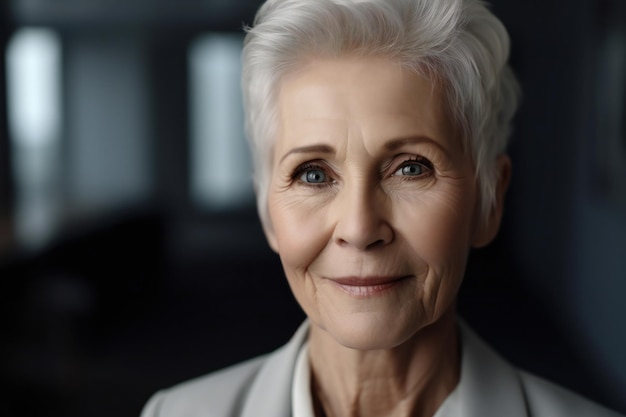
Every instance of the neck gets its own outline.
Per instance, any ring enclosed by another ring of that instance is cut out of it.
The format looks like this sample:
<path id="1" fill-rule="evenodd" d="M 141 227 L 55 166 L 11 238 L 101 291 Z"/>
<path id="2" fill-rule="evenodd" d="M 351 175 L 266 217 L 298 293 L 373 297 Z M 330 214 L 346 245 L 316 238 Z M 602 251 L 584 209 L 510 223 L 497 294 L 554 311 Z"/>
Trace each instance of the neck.
<path id="1" fill-rule="evenodd" d="M 361 351 L 344 347 L 338 343 L 325 331 L 313 325 L 310 334 L 310 358 L 312 370 L 312 390 L 316 411 L 329 417 L 405 416 L 420 417 L 432 416 L 459 381 L 460 367 L 458 340 L 454 311 L 450 311 L 433 324 L 422 329 L 401 345 L 390 349 L 382 350 Z"/>

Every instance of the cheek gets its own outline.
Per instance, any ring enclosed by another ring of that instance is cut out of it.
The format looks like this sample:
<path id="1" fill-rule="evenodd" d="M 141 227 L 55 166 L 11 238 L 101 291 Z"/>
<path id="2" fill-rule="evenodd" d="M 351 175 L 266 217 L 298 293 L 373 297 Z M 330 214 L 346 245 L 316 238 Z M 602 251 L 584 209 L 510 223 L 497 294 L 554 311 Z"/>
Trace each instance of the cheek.
<path id="1" fill-rule="evenodd" d="M 329 235 L 325 230 L 324 214 L 326 210 L 320 205 L 313 207 L 313 202 L 303 196 L 287 196 L 279 194 L 270 195 L 268 200 L 269 208 L 269 215 L 273 226 L 278 252 L 285 269 L 303 273 L 327 244 Z"/>
<path id="2" fill-rule="evenodd" d="M 424 194 L 422 198 L 409 204 L 403 204 L 397 215 L 400 220 L 398 224 L 412 250 L 424 262 L 428 265 L 430 278 L 425 287 L 427 298 L 429 294 L 436 298 L 442 291 L 451 294 L 456 291 L 462 279 L 471 242 L 471 232 L 474 209 L 473 194 L 470 189 L 463 187 L 449 187 L 435 192 Z"/>
<path id="3" fill-rule="evenodd" d="M 328 242 L 328 234 L 324 232 L 324 209 L 318 206 L 316 210 L 311 206 L 311 199 L 293 198 L 292 194 L 288 198 L 283 194 L 274 194 L 268 198 L 269 215 L 273 225 L 276 247 L 281 260 L 286 278 L 294 296 L 308 317 L 317 323 L 319 315 L 317 296 L 317 291 L 314 281 L 308 273 L 309 268 L 326 246 Z"/>
<path id="4" fill-rule="evenodd" d="M 432 208 L 426 214 L 424 235 L 429 243 L 430 251 L 430 255 L 437 264 L 444 264 L 449 263 L 454 260 L 463 260 L 458 257 L 468 252 L 470 247 L 470 240 L 471 221 L 473 217 L 473 204 L 468 203 L 467 199 L 459 198 L 459 195 L 449 195 L 439 196 L 439 204 L 433 204 Z"/>

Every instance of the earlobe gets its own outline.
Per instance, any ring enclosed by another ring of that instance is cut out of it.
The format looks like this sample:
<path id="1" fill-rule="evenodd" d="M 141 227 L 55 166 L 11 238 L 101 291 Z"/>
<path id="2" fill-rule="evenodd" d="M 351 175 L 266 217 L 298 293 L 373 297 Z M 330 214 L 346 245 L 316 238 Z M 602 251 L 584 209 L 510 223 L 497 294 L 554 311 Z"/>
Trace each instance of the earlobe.
<path id="1" fill-rule="evenodd" d="M 511 161 L 509 155 L 502 154 L 497 157 L 496 168 L 498 177 L 496 186 L 494 202 L 487 215 L 483 217 L 482 213 L 478 213 L 479 216 L 478 223 L 472 245 L 473 247 L 478 248 L 488 245 L 495 237 L 499 230 L 504 208 L 504 202 L 511 176 Z"/>
<path id="2" fill-rule="evenodd" d="M 274 252 L 278 254 L 279 252 L 275 233 L 271 224 L 267 224 L 269 223 L 269 221 L 265 221 L 262 225 L 263 227 L 264 233 L 270 247 Z"/>

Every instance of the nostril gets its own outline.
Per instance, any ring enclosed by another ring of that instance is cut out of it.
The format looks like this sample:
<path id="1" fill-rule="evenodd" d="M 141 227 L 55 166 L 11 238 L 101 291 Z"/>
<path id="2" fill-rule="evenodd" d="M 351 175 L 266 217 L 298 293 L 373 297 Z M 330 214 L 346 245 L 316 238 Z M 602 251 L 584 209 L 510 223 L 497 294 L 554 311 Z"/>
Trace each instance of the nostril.
<path id="1" fill-rule="evenodd" d="M 381 239 L 380 239 L 376 241 L 371 243 L 372 244 L 368 245 L 369 248 L 373 248 L 378 246 L 382 246 L 385 245 L 385 240 Z"/>
<path id="2" fill-rule="evenodd" d="M 342 246 L 346 246 L 350 243 L 344 239 L 341 239 L 341 238 L 337 240 L 338 245 L 344 247 Z"/>
<path id="3" fill-rule="evenodd" d="M 387 219 L 387 213 L 380 209 L 375 210 L 363 204 L 360 204 L 350 211 L 344 209 L 337 213 L 337 222 L 333 231 L 333 239 L 336 245 L 343 247 L 353 247 L 360 250 L 375 249 L 389 244 L 394 238 L 394 231 Z"/>

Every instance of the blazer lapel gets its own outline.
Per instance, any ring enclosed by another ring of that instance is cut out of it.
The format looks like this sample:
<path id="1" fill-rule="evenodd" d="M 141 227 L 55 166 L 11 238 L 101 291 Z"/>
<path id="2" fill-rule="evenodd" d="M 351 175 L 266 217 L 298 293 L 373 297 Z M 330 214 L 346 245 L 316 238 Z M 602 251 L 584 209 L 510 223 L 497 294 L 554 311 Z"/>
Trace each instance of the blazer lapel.
<path id="1" fill-rule="evenodd" d="M 462 359 L 461 380 L 458 387 L 459 391 L 459 401 L 462 417 L 497 417 L 501 416 L 514 417 L 527 417 L 528 413 L 524 394 L 517 371 L 479 338 L 468 326 L 461 322 L 460 326 L 463 352 Z"/>
<path id="2" fill-rule="evenodd" d="M 256 376 L 243 405 L 241 417 L 291 417 L 291 403 L 292 381 L 296 359 L 301 346 L 307 338 L 309 325 L 306 320 L 287 344 L 270 355 Z"/>
<path id="3" fill-rule="evenodd" d="M 462 342 L 462 360 L 461 379 L 458 386 L 460 417 L 528 417 L 525 398 L 520 382 L 518 372 L 480 339 L 468 326 L 460 322 L 460 331 Z M 270 355 L 256 376 L 243 404 L 241 417 L 291 417 L 291 405 L 292 379 L 297 355 L 308 334 L 309 324 L 306 320 L 287 344 Z"/>

